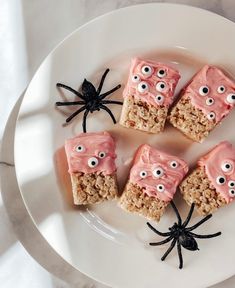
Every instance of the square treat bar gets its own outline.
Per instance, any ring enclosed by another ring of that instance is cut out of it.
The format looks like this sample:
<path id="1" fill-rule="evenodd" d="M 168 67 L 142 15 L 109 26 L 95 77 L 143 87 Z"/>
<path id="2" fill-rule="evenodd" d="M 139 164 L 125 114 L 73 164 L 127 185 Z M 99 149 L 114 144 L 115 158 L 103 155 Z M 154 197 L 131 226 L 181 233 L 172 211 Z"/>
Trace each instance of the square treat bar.
<path id="1" fill-rule="evenodd" d="M 169 116 L 169 120 L 171 124 L 182 132 L 189 138 L 198 142 L 202 142 L 215 127 L 231 110 L 234 106 L 235 102 L 235 82 L 226 76 L 221 70 L 216 67 L 206 65 L 195 75 L 189 83 L 182 91 L 181 98 L 173 108 Z"/>
<path id="2" fill-rule="evenodd" d="M 176 191 L 177 186 L 188 171 L 188 166 L 184 161 L 174 156 L 165 153 L 145 144 L 145 145 L 140 146 L 135 155 L 129 178 L 119 202 L 120 206 L 124 209 L 130 212 L 135 212 L 151 220 L 159 221 L 164 212 L 165 208 L 172 199 Z"/>
<path id="3" fill-rule="evenodd" d="M 116 156 L 115 151 L 115 142 L 108 132 L 101 132 L 99 133 L 83 133 L 72 139 L 66 140 L 65 147 L 69 169 L 69 171 L 71 178 L 74 204 L 92 204 L 115 198 L 118 193 L 116 179 L 116 169 L 115 160 Z"/>
<path id="4" fill-rule="evenodd" d="M 207 154 L 199 160 L 197 168 L 187 177 L 183 181 L 180 185 L 180 189 L 183 197 L 189 205 L 195 203 L 197 210 L 200 215 L 206 215 L 212 213 L 217 209 L 229 203 L 235 199 L 235 149 L 229 142 L 225 141 L 214 147 L 208 154 Z"/>
<path id="5" fill-rule="evenodd" d="M 180 77 L 180 75 L 178 71 L 164 64 L 151 61 L 146 61 L 136 58 L 132 60 L 130 70 L 128 81 L 123 93 L 124 101 L 120 120 L 120 124 L 128 128 L 132 128 L 153 133 L 157 133 L 163 131 L 168 111 L 169 106 L 172 102 L 175 89 Z"/>

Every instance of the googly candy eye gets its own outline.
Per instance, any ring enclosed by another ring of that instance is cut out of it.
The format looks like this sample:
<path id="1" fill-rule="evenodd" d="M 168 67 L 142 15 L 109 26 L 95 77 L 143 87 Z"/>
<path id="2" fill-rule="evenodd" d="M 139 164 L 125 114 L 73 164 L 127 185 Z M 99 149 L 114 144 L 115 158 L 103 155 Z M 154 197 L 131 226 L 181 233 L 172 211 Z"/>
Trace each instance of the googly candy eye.
<path id="1" fill-rule="evenodd" d="M 215 119 L 216 115 L 214 112 L 210 112 L 207 116 L 207 119 L 212 121 L 213 120 Z"/>
<path id="2" fill-rule="evenodd" d="M 165 97 L 163 95 L 159 94 L 155 97 L 155 99 L 156 103 L 161 104 L 163 104 Z"/>
<path id="3" fill-rule="evenodd" d="M 160 78 L 162 78 L 166 76 L 166 71 L 164 69 L 160 69 L 159 71 L 158 69 L 157 76 Z"/>
<path id="4" fill-rule="evenodd" d="M 157 191 L 162 193 L 163 192 L 165 191 L 165 186 L 162 184 L 158 184 L 156 188 L 157 188 Z"/>
<path id="5" fill-rule="evenodd" d="M 136 83 L 140 82 L 140 77 L 137 75 L 133 75 L 132 78 L 132 82 Z"/>
<path id="6" fill-rule="evenodd" d="M 214 100 L 213 98 L 207 98 L 206 101 L 206 105 L 209 106 L 213 105 L 215 101 Z"/>
<path id="7" fill-rule="evenodd" d="M 78 152 L 82 152 L 86 150 L 85 149 L 83 145 L 79 145 L 74 149 Z"/>
<path id="8" fill-rule="evenodd" d="M 228 95 L 226 99 L 229 104 L 235 104 L 235 94 L 232 93 Z"/>
<path id="9" fill-rule="evenodd" d="M 106 154 L 105 152 L 101 151 L 100 153 L 99 151 L 98 157 L 102 159 L 103 158 L 105 158 Z"/>
<path id="10" fill-rule="evenodd" d="M 230 163 L 226 162 L 222 164 L 221 169 L 225 172 L 229 172 L 233 169 L 233 165 Z"/>
<path id="11" fill-rule="evenodd" d="M 95 167 L 99 164 L 99 161 L 96 157 L 92 157 L 88 159 L 88 165 L 90 168 L 94 168 Z"/>
<path id="12" fill-rule="evenodd" d="M 171 168 L 175 169 L 176 168 L 177 168 L 179 164 L 178 163 L 177 161 L 171 161 L 170 164 Z"/>
<path id="13" fill-rule="evenodd" d="M 144 93 L 148 91 L 149 89 L 149 88 L 148 84 L 144 81 L 143 81 L 139 83 L 138 86 L 138 90 L 140 93 Z"/>
<path id="14" fill-rule="evenodd" d="M 165 82 L 161 81 L 156 84 L 156 89 L 158 92 L 162 92 L 166 91 L 167 87 L 167 84 Z"/>
<path id="15" fill-rule="evenodd" d="M 207 86 L 201 86 L 199 89 L 199 94 L 202 96 L 206 96 L 209 92 L 209 87 Z"/>
<path id="16" fill-rule="evenodd" d="M 157 168 L 152 171 L 154 172 L 152 172 L 154 177 L 159 178 L 163 176 L 164 174 L 164 172 L 162 168 L 160 167 Z"/>
<path id="17" fill-rule="evenodd" d="M 225 177 L 220 175 L 220 177 L 219 175 L 216 179 L 216 183 L 219 185 L 224 185 L 226 181 Z"/>
<path id="18" fill-rule="evenodd" d="M 228 182 L 228 186 L 231 188 L 234 188 L 235 186 L 235 181 L 231 180 Z"/>
<path id="19" fill-rule="evenodd" d="M 217 92 L 220 94 L 223 94 L 226 90 L 225 86 L 222 85 L 217 88 Z"/>
<path id="20" fill-rule="evenodd" d="M 229 189 L 229 194 L 231 197 L 235 197 L 235 189 Z"/>
<path id="21" fill-rule="evenodd" d="M 141 170 L 139 174 L 141 178 L 146 178 L 147 176 L 147 172 L 144 170 L 142 170 L 142 172 Z"/>
<path id="22" fill-rule="evenodd" d="M 144 74 L 142 75 L 150 76 L 151 75 L 153 71 L 151 66 L 146 65 L 142 67 L 141 72 Z"/>

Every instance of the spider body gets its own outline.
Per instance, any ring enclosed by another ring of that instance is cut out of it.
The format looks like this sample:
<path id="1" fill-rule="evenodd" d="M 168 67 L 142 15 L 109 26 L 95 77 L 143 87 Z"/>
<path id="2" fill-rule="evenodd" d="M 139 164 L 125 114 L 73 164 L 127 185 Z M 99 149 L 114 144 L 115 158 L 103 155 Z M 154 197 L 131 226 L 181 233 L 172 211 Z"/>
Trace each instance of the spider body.
<path id="1" fill-rule="evenodd" d="M 115 124 L 116 120 L 113 114 L 110 109 L 105 105 L 110 104 L 115 104 L 122 105 L 122 102 L 118 101 L 109 100 L 105 100 L 106 97 L 121 87 L 121 85 L 118 85 L 112 89 L 106 92 L 101 94 L 102 86 L 103 88 L 104 81 L 109 71 L 107 68 L 102 77 L 99 85 L 97 90 L 92 83 L 84 79 L 81 89 L 81 93 L 66 85 L 61 83 L 56 83 L 57 87 L 63 88 L 71 92 L 81 99 L 80 101 L 60 102 L 56 102 L 56 106 L 82 106 L 69 116 L 66 120 L 67 123 L 71 121 L 75 116 L 84 111 L 83 118 L 83 124 L 82 124 L 84 134 L 86 131 L 86 120 L 89 113 L 93 113 L 95 111 L 100 111 L 101 109 L 107 112 L 110 116 Z"/>
<path id="2" fill-rule="evenodd" d="M 171 243 L 169 247 L 161 259 L 163 262 L 177 244 L 177 250 L 179 258 L 179 268 L 182 269 L 183 267 L 183 260 L 181 248 L 182 247 L 188 250 L 193 251 L 199 250 L 197 242 L 194 238 L 206 239 L 216 237 L 222 234 L 219 232 L 212 234 L 202 235 L 193 233 L 192 231 L 201 225 L 212 217 L 212 214 L 208 215 L 191 227 L 187 227 L 191 219 L 194 210 L 195 204 L 192 204 L 188 215 L 186 219 L 183 223 L 180 215 L 175 205 L 172 200 L 171 205 L 175 212 L 178 219 L 177 223 L 174 223 L 172 227 L 169 228 L 169 232 L 161 232 L 156 229 L 148 222 L 147 223 L 148 227 L 159 236 L 168 237 L 164 240 L 159 242 L 153 242 L 148 244 L 152 246 L 157 246 L 165 244 L 171 241 Z"/>

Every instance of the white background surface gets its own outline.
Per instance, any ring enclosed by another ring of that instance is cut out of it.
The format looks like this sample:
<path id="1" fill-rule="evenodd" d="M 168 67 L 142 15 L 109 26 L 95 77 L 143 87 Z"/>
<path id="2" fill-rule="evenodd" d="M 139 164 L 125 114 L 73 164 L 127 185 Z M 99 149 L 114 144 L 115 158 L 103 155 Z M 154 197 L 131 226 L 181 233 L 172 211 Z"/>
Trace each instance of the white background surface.
<path id="1" fill-rule="evenodd" d="M 14 104 L 30 80 L 39 65 L 52 48 L 68 34 L 82 24 L 97 16 L 114 9 L 134 4 L 148 2 L 146 1 L 98 0 L 18 0 L 0 0 L 0 93 L 1 97 L 0 114 L 0 137 L 1 137 L 9 114 Z M 0 197 L 0 283 L 2 288 L 9 287 L 25 288 L 32 287 L 43 287 L 47 288 L 52 287 L 82 287 L 72 284 L 66 284 L 45 271 L 26 251 L 16 238 Z M 235 2 L 232 0 L 197 0 L 187 1 L 180 0 L 171 2 L 188 4 L 208 9 L 235 21 Z M 235 287 L 235 277 L 214 287 L 218 288 Z M 57 269 L 56 265 L 63 265 L 59 263 L 55 263 L 52 269 Z M 73 278 L 70 283 L 76 283 Z M 164 1 L 150 1 L 153 2 L 166 2 Z M 64 277 L 62 271 L 60 277 Z M 42 253 L 39 248 L 38 254 Z"/>

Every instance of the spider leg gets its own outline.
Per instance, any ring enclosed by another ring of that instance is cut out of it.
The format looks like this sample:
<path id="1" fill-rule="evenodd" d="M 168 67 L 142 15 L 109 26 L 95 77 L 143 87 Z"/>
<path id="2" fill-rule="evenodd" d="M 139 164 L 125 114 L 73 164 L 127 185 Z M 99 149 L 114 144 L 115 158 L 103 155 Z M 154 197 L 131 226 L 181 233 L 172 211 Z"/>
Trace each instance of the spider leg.
<path id="1" fill-rule="evenodd" d="M 84 106 L 82 107 L 69 116 L 66 120 L 67 123 L 71 121 L 74 117 L 78 115 L 78 114 L 86 109 L 86 106 Z"/>
<path id="2" fill-rule="evenodd" d="M 112 119 L 114 124 L 116 124 L 116 120 L 113 114 L 110 109 L 105 106 L 101 104 L 100 107 L 100 108 L 104 110 L 109 114 Z"/>
<path id="3" fill-rule="evenodd" d="M 181 248 L 181 243 L 180 245 L 179 240 L 177 240 L 177 248 L 179 259 L 179 269 L 182 269 L 183 267 L 183 260 Z"/>
<path id="4" fill-rule="evenodd" d="M 195 204 L 196 203 L 192 203 L 189 213 L 186 219 L 182 225 L 184 228 L 187 226 L 190 221 L 194 210 Z"/>
<path id="5" fill-rule="evenodd" d="M 171 236 L 162 241 L 156 242 L 152 242 L 148 244 L 151 246 L 157 246 L 162 245 L 169 242 L 169 240 L 170 242 L 173 237 L 173 235 L 171 235 Z"/>
<path id="6" fill-rule="evenodd" d="M 123 105 L 123 102 L 119 101 L 107 100 L 102 100 L 102 102 L 100 103 L 105 104 L 114 104 Z"/>
<path id="7" fill-rule="evenodd" d="M 82 94 L 70 87 L 66 85 L 61 83 L 57 83 L 56 86 L 59 87 L 63 88 L 73 93 L 77 96 L 84 100 L 85 100 L 85 99 Z"/>
<path id="8" fill-rule="evenodd" d="M 187 233 L 191 236 L 193 236 L 193 237 L 202 239 L 213 238 L 221 235 L 223 233 L 219 232 L 212 234 L 203 235 L 197 234 L 191 232 Z"/>
<path id="9" fill-rule="evenodd" d="M 107 75 L 110 70 L 111 69 L 106 69 L 103 75 L 102 76 L 99 86 L 97 90 L 97 95 L 99 95 L 102 89 L 104 81 Z"/>
<path id="10" fill-rule="evenodd" d="M 117 90 L 122 86 L 120 84 L 118 85 L 112 89 L 104 93 L 99 96 L 100 99 L 103 99 L 112 93 Z"/>
<path id="11" fill-rule="evenodd" d="M 210 214 L 208 215 L 201 220 L 197 223 L 191 227 L 186 228 L 184 229 L 188 232 L 191 231 L 195 229 L 201 225 L 212 217 L 212 214 Z"/>
<path id="12" fill-rule="evenodd" d="M 182 224 L 182 220 L 178 210 L 175 205 L 173 201 L 170 202 L 173 209 L 177 217 L 178 221 L 178 225 L 181 225 Z"/>
<path id="13" fill-rule="evenodd" d="M 148 222 L 146 223 L 150 229 L 158 235 L 161 236 L 170 236 L 171 234 L 171 232 L 167 232 L 165 233 L 161 232 L 156 229 Z"/>
<path id="14" fill-rule="evenodd" d="M 171 243 L 171 244 L 167 250 L 162 257 L 161 260 L 164 261 L 167 257 L 174 247 L 176 243 L 176 241 L 178 240 L 174 239 L 173 240 Z"/>
<path id="15" fill-rule="evenodd" d="M 87 116 L 89 112 L 89 110 L 85 110 L 83 117 L 83 121 L 82 126 L 83 128 L 83 132 L 86 133 L 86 122 Z"/>
<path id="16" fill-rule="evenodd" d="M 78 105 L 83 105 L 86 103 L 83 101 L 75 101 L 73 102 L 56 102 L 55 105 L 58 106 L 63 106 Z"/>

